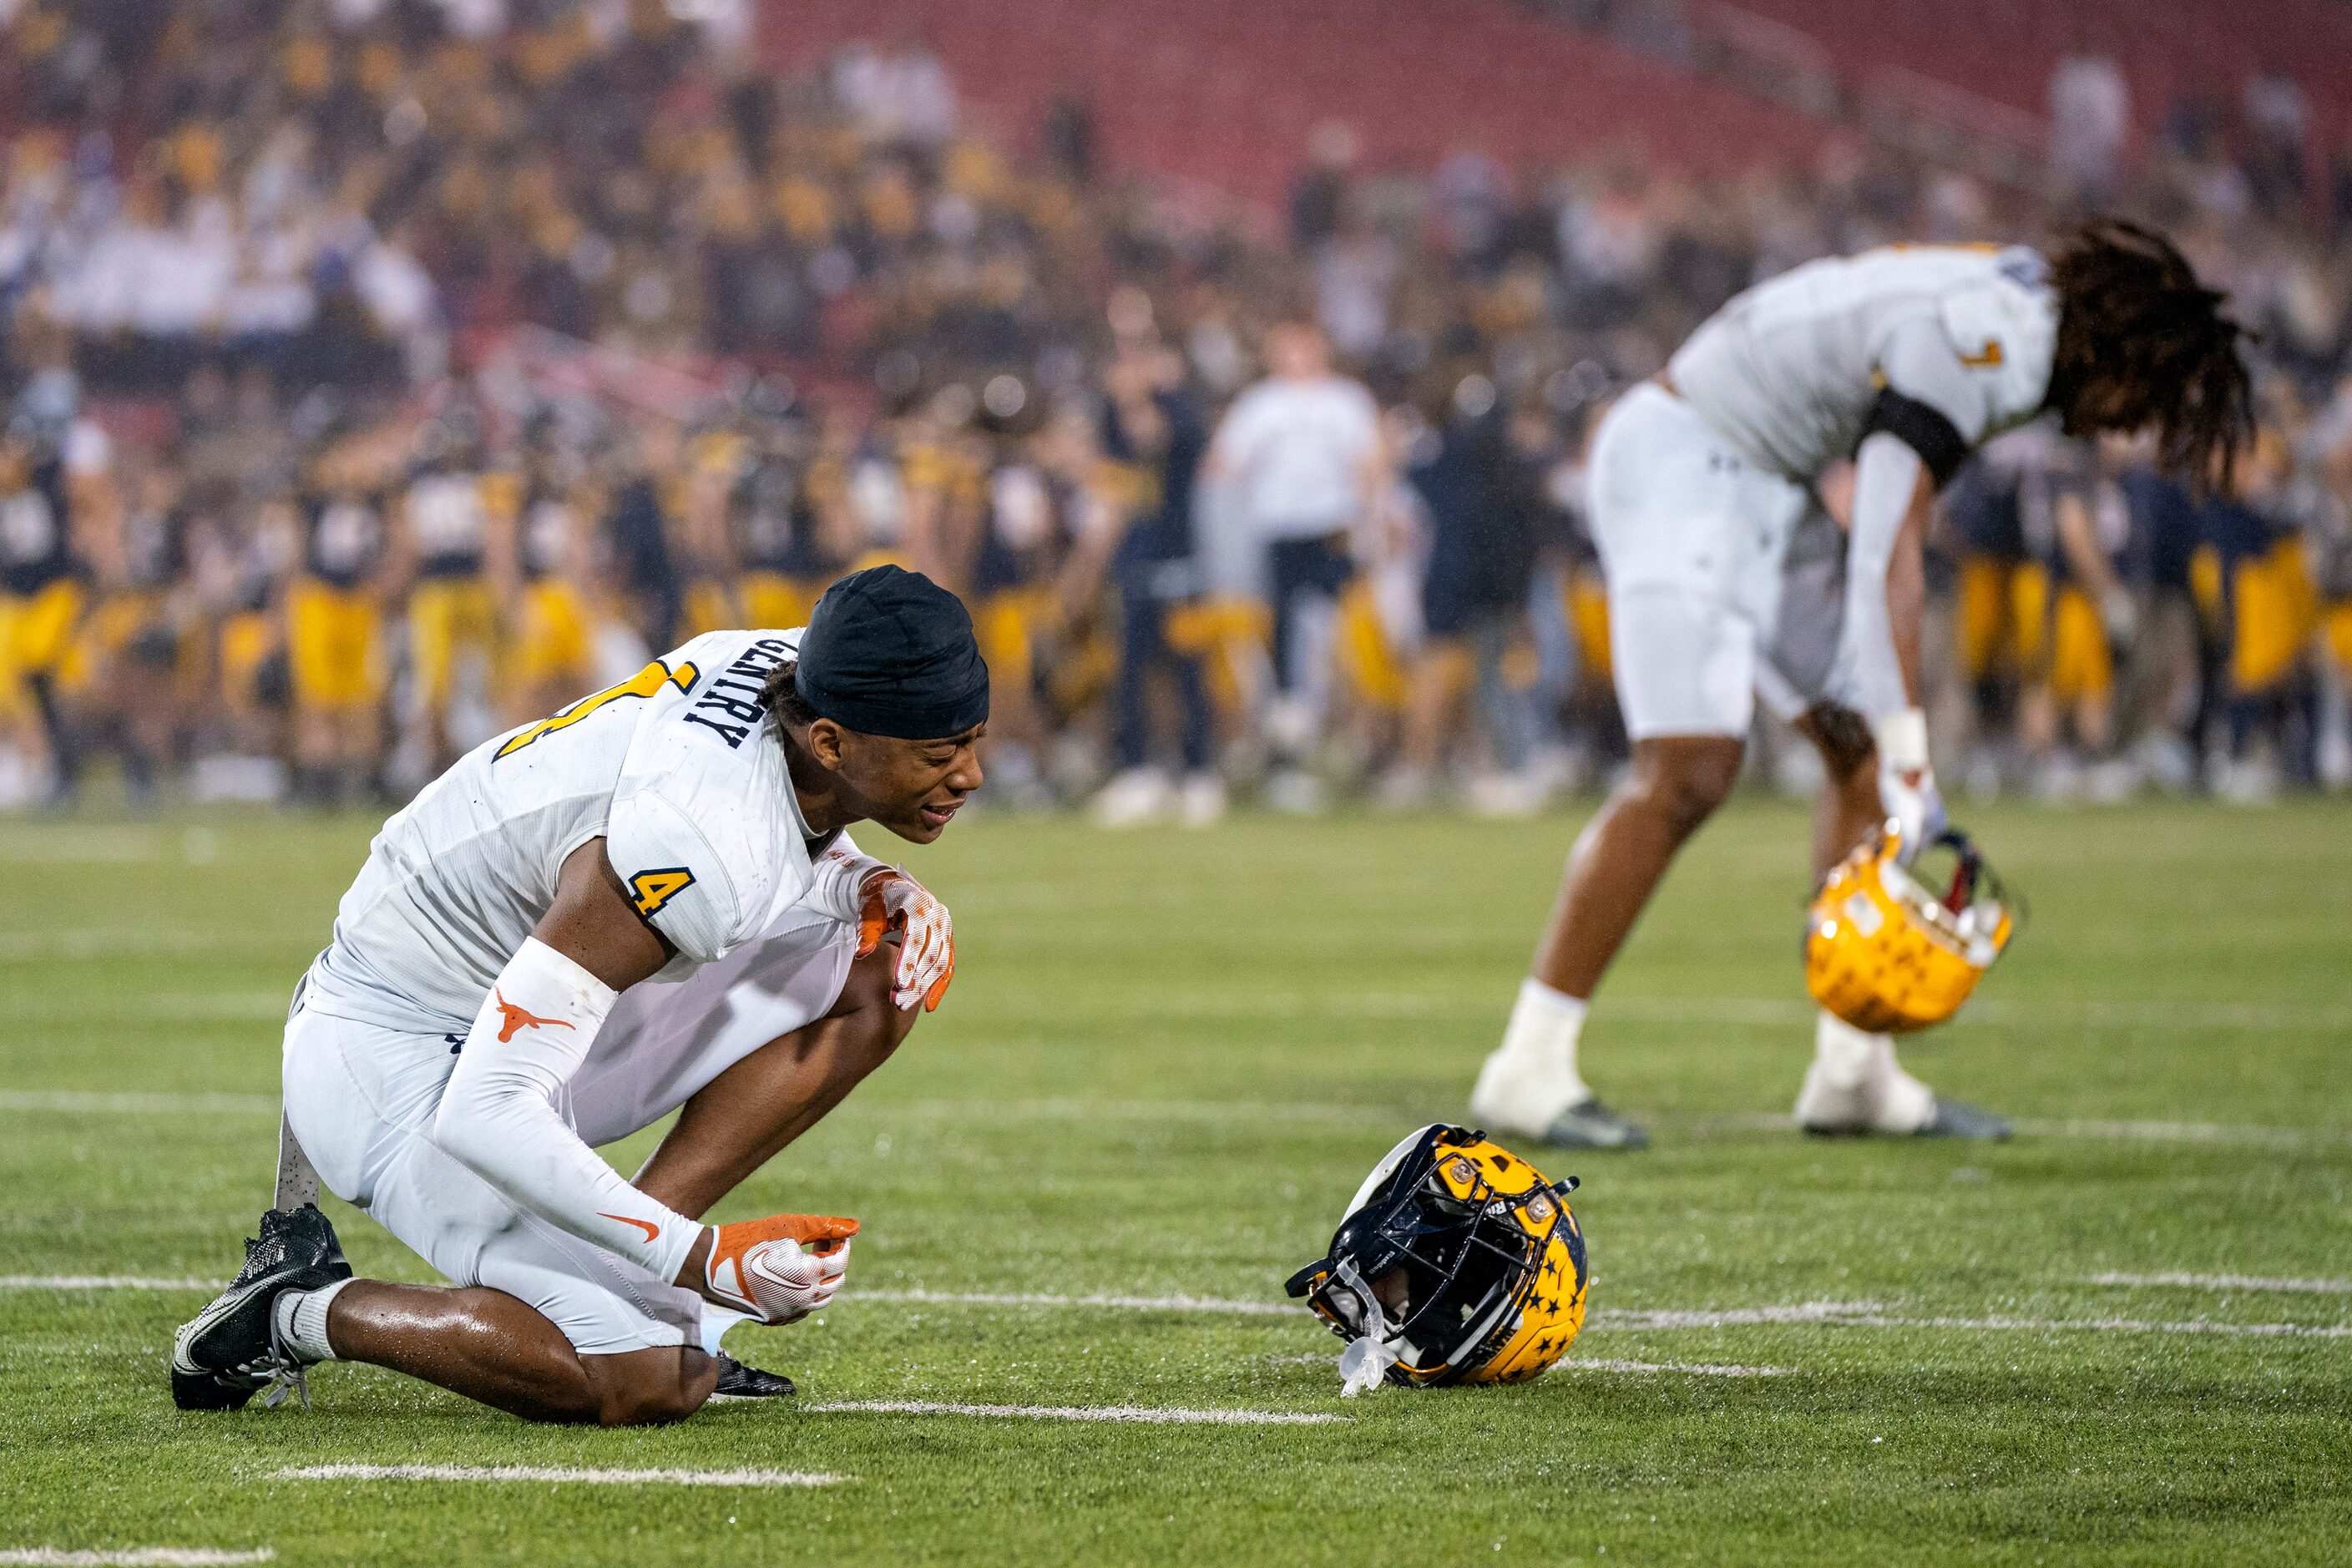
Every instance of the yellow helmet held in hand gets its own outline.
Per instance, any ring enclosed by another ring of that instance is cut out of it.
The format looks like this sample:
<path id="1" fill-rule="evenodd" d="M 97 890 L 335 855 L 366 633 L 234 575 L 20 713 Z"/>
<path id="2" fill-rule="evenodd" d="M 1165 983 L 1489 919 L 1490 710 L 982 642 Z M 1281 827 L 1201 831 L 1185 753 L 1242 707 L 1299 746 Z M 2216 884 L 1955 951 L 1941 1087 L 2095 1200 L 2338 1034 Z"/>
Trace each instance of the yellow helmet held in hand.
<path id="1" fill-rule="evenodd" d="M 1363 1368 L 1363 1385 L 1521 1382 L 1537 1376 L 1562 1356 L 1584 1322 L 1589 1276 L 1584 1239 L 1565 1201 L 1576 1180 L 1550 1182 L 1527 1162 L 1471 1130 L 1435 1123 L 1412 1133 L 1394 1147 L 1359 1188 L 1325 1256 L 1291 1277 L 1286 1292 L 1307 1302 L 1350 1345 L 1340 1364 L 1350 1392 L 1357 1391 L 1351 1359 Z"/>
<path id="2" fill-rule="evenodd" d="M 1856 1028 L 1874 1033 L 1907 1033 L 1944 1021 L 1956 1012 L 2010 941 L 2014 920 L 2006 890 L 1967 835 L 1947 827 L 1921 853 L 1949 849 L 1954 858 L 1948 884 L 1942 894 L 1933 893 L 1902 860 L 1900 833 L 1892 820 L 1827 875 L 1811 905 L 1805 951 L 1808 988 L 1820 1005 Z"/>

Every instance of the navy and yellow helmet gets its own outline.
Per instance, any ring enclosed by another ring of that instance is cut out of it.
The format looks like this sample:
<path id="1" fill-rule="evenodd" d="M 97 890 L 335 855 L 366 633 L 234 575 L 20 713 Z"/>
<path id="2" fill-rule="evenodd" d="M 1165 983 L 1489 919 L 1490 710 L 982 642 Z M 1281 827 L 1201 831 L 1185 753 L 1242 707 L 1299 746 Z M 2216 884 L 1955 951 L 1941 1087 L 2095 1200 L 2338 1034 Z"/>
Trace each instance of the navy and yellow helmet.
<path id="1" fill-rule="evenodd" d="M 1416 1131 L 1392 1149 L 1358 1190 L 1324 1258 L 1294 1274 L 1286 1286 L 1346 1340 L 1377 1332 L 1394 1357 L 1385 1380 L 1405 1385 L 1521 1382 L 1538 1375 L 1564 1354 L 1584 1321 L 1589 1277 L 1585 1241 L 1565 1199 L 1578 1184 L 1573 1177 L 1556 1183 L 1478 1131 L 1437 1123 Z"/>

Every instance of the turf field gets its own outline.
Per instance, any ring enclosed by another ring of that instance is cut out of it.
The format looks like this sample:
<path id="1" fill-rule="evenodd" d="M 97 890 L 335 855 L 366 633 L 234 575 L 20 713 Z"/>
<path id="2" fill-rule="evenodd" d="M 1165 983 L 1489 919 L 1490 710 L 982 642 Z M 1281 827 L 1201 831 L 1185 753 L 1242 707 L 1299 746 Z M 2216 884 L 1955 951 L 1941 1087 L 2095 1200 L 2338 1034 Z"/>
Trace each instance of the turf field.
<path id="1" fill-rule="evenodd" d="M 2006 1147 L 1810 1143 L 1780 1125 L 1811 1038 L 1795 958 L 1804 828 L 1792 808 L 1757 801 L 1731 810 L 1681 865 L 1594 1012 L 1585 1065 L 1611 1100 L 1651 1120 L 1650 1152 L 1570 1161 L 1595 1264 L 1592 1320 L 1562 1369 L 1523 1388 L 1338 1397 L 1335 1338 L 1272 1305 L 1372 1160 L 1412 1126 L 1453 1115 L 1505 1012 L 1579 816 L 1515 826 L 1421 819 L 1242 820 L 1203 835 L 1107 836 L 1070 821 L 972 820 L 911 864 L 955 909 L 961 951 L 954 993 L 889 1067 L 730 1202 L 722 1217 L 802 1208 L 864 1217 L 848 1292 L 817 1321 L 737 1331 L 729 1348 L 802 1380 L 798 1407 L 716 1405 L 675 1429 L 539 1430 L 382 1372 L 334 1365 L 312 1376 L 316 1408 L 181 1415 L 163 1387 L 170 1331 L 204 1296 L 172 1281 L 225 1277 L 268 1192 L 278 1020 L 373 823 L 242 817 L 0 826 L 0 1548 L 273 1548 L 281 1563 L 952 1563 L 2343 1562 L 2352 1537 L 2352 809 L 1979 812 L 1972 822 L 2033 902 L 2032 925 L 1959 1024 L 1906 1055 L 1931 1082 L 2019 1116 L 2026 1131 Z M 824 1473 L 817 1488 L 276 1478 L 289 1467 L 421 1465 Z M 877 1402 L 1270 1413 L 1311 1424 L 1150 1423 L 822 1407 Z M 422 1267 L 365 1220 L 332 1206 L 361 1271 L 415 1279 Z"/>

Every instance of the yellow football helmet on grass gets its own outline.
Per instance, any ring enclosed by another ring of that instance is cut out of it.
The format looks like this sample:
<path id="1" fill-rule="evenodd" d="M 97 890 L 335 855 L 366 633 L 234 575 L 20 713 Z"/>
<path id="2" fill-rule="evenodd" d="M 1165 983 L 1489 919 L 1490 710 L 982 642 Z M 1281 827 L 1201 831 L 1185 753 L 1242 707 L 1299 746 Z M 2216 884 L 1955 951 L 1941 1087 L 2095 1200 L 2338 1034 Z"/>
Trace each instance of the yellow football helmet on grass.
<path id="1" fill-rule="evenodd" d="M 1305 1300 L 1350 1345 L 1340 1360 L 1349 1393 L 1384 1381 L 1407 1385 L 1518 1382 L 1535 1377 L 1559 1360 L 1582 1327 L 1589 1278 L 1585 1241 L 1564 1199 L 1578 1184 L 1573 1177 L 1556 1183 L 1477 1131 L 1435 1123 L 1405 1138 L 1376 1166 L 1351 1201 L 1327 1255 L 1288 1279 L 1288 1295 Z"/>
<path id="2" fill-rule="evenodd" d="M 1811 906 L 1804 956 L 1809 991 L 1822 1007 L 1859 1030 L 1895 1035 L 1922 1029 L 1952 1016 L 2008 943 L 2014 927 L 2011 898 L 1968 836 L 1948 827 L 1937 836 L 1909 868 L 1903 863 L 1901 836 L 1892 821 L 1827 875 Z M 1937 850 L 1950 850 L 1953 861 L 1944 892 L 1933 892 L 1920 879 L 1919 868 Z"/>

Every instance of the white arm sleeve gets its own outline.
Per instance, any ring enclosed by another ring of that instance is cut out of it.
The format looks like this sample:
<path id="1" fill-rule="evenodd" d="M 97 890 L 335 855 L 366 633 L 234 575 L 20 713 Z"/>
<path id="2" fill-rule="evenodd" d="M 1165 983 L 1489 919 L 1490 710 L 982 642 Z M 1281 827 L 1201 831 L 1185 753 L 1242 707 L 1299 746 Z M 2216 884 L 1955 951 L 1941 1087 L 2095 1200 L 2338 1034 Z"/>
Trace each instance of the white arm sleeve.
<path id="1" fill-rule="evenodd" d="M 632 1186 L 581 1140 L 561 1110 L 567 1084 L 584 1060 L 618 994 L 567 957 L 531 937 L 502 972 L 467 1037 L 430 1130 L 435 1143 L 516 1204 L 568 1232 L 638 1264 L 666 1282 L 675 1279 L 702 1227 Z"/>
<path id="2" fill-rule="evenodd" d="M 1895 546 L 1913 496 L 1925 469 L 1919 456 L 1895 436 L 1880 430 L 1864 439 L 1857 459 L 1848 557 L 1843 640 L 1847 689 L 1860 710 L 1873 722 L 1915 705 L 1903 679 L 1888 605 L 1888 581 Z"/>
<path id="3" fill-rule="evenodd" d="M 847 923 L 859 922 L 863 913 L 861 890 L 866 879 L 877 870 L 888 868 L 885 862 L 859 852 L 845 834 L 816 859 L 813 868 L 813 885 L 801 901 Z"/>
<path id="4" fill-rule="evenodd" d="M 1847 691 L 1864 716 L 1875 723 L 1916 705 L 1904 683 L 1887 600 L 1887 582 L 1896 543 L 1922 475 L 1939 486 L 1982 436 L 1988 420 L 1983 394 L 1937 319 L 1919 316 L 1898 323 L 1881 349 L 1879 368 L 1885 383 L 1856 456 L 1841 658 Z"/>

